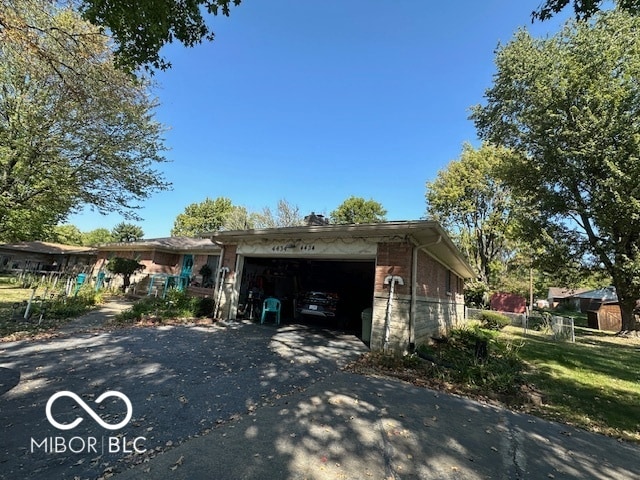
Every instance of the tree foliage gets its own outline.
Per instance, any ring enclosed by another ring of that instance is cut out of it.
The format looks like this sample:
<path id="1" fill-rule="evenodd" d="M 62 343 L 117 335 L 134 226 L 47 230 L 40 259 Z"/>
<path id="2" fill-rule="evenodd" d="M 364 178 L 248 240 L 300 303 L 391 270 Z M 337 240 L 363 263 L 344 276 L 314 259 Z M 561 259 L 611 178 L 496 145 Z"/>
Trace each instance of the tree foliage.
<path id="1" fill-rule="evenodd" d="M 139 202 L 155 192 L 170 187 L 153 167 L 163 160 L 162 126 L 153 119 L 155 101 L 149 97 L 145 82 L 116 69 L 107 37 L 69 8 L 57 8 L 57 3 L 44 0 L 0 0 L 0 192 L 0 231 L 3 240 L 27 240 L 44 237 L 52 227 L 85 205 L 102 213 L 120 212 L 127 218 L 137 218 L 134 211 Z"/>
<path id="2" fill-rule="evenodd" d="M 97 245 L 109 243 L 114 241 L 114 239 L 111 231 L 106 228 L 98 228 L 87 232 L 83 232 L 82 237 L 82 245 L 87 246 L 97 246 Z"/>
<path id="3" fill-rule="evenodd" d="M 239 5 L 242 0 L 193 0 L 189 1 L 171 0 L 80 0 L 82 14 L 94 24 L 107 27 L 117 44 L 116 53 L 120 64 L 130 68 L 141 66 L 150 66 L 164 70 L 172 65 L 158 54 L 163 46 L 176 40 L 189 48 L 206 40 L 214 40 L 214 34 L 207 24 L 204 12 L 214 15 L 221 13 L 228 17 L 230 13 L 230 5 Z"/>
<path id="4" fill-rule="evenodd" d="M 532 18 L 544 21 L 563 10 L 567 5 L 571 4 L 577 19 L 588 19 L 602 9 L 603 5 L 610 2 L 603 0 L 546 0 L 536 10 L 532 12 Z M 616 0 L 616 6 L 622 10 L 625 10 L 633 14 L 638 14 L 640 11 L 640 0 Z"/>
<path id="5" fill-rule="evenodd" d="M 556 36 L 545 39 L 534 39 L 525 31 L 518 32 L 513 40 L 498 50 L 496 58 L 497 71 L 493 85 L 485 94 L 487 104 L 475 107 L 473 116 L 480 135 L 485 140 L 508 147 L 520 154 L 502 168 L 501 177 L 528 213 L 524 232 L 532 242 L 551 254 L 555 265 L 571 262 L 604 267 L 615 284 L 622 309 L 624 329 L 634 329 L 633 309 L 640 294 L 640 115 L 640 18 L 620 11 L 597 14 L 591 22 L 571 21 Z"/>
<path id="6" fill-rule="evenodd" d="M 53 227 L 50 236 L 45 239 L 59 244 L 83 246 L 83 233 L 74 225 L 66 224 L 64 225 L 60 225 Z"/>
<path id="7" fill-rule="evenodd" d="M 330 214 L 331 222 L 338 224 L 349 224 L 372 223 L 384 222 L 386 220 L 385 216 L 387 212 L 380 203 L 372 199 L 366 200 L 361 197 L 352 196 L 348 198 L 333 211 Z"/>
<path id="8" fill-rule="evenodd" d="M 289 202 L 285 199 L 280 199 L 277 204 L 275 213 L 272 211 L 270 207 L 264 207 L 261 212 L 252 214 L 253 222 L 256 228 L 273 228 L 299 226 L 304 224 L 304 219 L 298 206 Z"/>
<path id="9" fill-rule="evenodd" d="M 514 207 L 509 190 L 496 174 L 496 168 L 504 162 L 509 162 L 513 154 L 507 149 L 484 144 L 477 150 L 465 143 L 459 159 L 452 162 L 443 170 L 439 172 L 436 179 L 426 184 L 427 215 L 440 223 L 451 232 L 460 248 L 466 255 L 470 263 L 478 273 L 480 281 L 490 288 L 495 287 L 496 275 L 513 254 L 514 246 L 510 239 L 510 233 L 513 228 L 514 216 Z"/>
<path id="10" fill-rule="evenodd" d="M 172 236 L 195 236 L 199 234 L 220 230 L 224 225 L 228 217 L 233 211 L 234 207 L 230 199 L 225 197 L 219 197 L 214 200 L 207 198 L 202 202 L 189 204 L 183 212 L 176 217 L 171 233 Z"/>
<path id="11" fill-rule="evenodd" d="M 113 241 L 118 242 L 132 242 L 140 240 L 144 237 L 144 233 L 141 227 L 131 223 L 121 222 L 114 227 L 111 232 L 111 237 Z"/>
<path id="12" fill-rule="evenodd" d="M 110 259 L 106 266 L 106 269 L 115 275 L 121 275 L 123 279 L 123 284 L 122 289 L 124 292 L 130 284 L 130 276 L 147 268 L 146 266 L 134 259 L 130 259 L 121 257 L 115 257 Z"/>

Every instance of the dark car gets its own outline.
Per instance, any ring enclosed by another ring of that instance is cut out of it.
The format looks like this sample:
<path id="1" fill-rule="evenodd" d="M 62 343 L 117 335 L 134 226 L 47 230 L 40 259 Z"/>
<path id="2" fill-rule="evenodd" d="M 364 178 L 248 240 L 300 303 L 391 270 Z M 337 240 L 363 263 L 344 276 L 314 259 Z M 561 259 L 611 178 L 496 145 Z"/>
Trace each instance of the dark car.
<path id="1" fill-rule="evenodd" d="M 339 300 L 337 293 L 332 293 L 316 291 L 310 291 L 301 295 L 298 299 L 296 309 L 297 316 L 308 316 L 329 318 L 332 319 L 337 317 L 337 307 Z"/>

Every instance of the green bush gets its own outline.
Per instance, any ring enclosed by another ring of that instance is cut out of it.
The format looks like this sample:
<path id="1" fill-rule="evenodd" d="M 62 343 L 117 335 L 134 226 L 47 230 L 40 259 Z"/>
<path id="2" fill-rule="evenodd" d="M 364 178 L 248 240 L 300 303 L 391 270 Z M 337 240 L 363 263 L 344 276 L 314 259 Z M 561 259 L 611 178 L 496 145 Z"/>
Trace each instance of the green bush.
<path id="1" fill-rule="evenodd" d="M 503 394 L 512 395 L 517 393 L 523 381 L 524 363 L 520 360 L 517 350 L 513 345 L 499 341 L 497 332 L 476 326 L 469 328 L 463 328 L 452 330 L 449 337 L 434 344 L 419 346 L 418 353 L 425 358 L 432 360 L 435 364 L 428 373 L 431 376 L 452 383 L 462 385 L 467 389 L 483 394 Z"/>
<path id="2" fill-rule="evenodd" d="M 482 311 L 479 316 L 479 319 L 483 327 L 484 328 L 492 330 L 500 330 L 507 326 L 511 324 L 511 320 L 506 316 L 500 313 L 493 311 Z"/>
<path id="3" fill-rule="evenodd" d="M 201 317 L 211 315 L 213 311 L 213 299 L 209 298 L 192 297 L 185 292 L 174 289 L 170 289 L 167 293 L 165 298 L 147 297 L 140 300 L 130 308 L 117 315 L 116 321 L 123 323 L 130 323 L 141 320 L 145 316 L 151 316 L 160 321 L 168 319 Z"/>

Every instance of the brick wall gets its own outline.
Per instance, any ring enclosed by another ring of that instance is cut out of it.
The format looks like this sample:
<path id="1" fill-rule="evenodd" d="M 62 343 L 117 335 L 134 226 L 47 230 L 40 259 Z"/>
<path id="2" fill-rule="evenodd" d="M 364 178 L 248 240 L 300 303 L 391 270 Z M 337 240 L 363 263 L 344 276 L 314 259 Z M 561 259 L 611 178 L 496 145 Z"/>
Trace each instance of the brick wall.
<path id="1" fill-rule="evenodd" d="M 374 306 L 371 345 L 372 350 L 380 350 L 384 348 L 386 329 L 390 329 L 388 347 L 391 352 L 403 353 L 408 350 L 411 338 L 411 309 L 415 308 L 414 341 L 416 345 L 427 342 L 431 337 L 444 335 L 452 328 L 460 326 L 464 319 L 463 281 L 454 273 L 423 251 L 418 251 L 416 274 L 416 299 L 412 302 L 412 290 L 411 277 L 413 261 L 413 245 L 409 243 L 380 243 L 378 249 L 374 295 Z M 400 275 L 404 281 L 404 286 L 395 285 L 393 300 L 389 302 L 390 287 L 384 284 L 384 278 L 388 275 Z"/>

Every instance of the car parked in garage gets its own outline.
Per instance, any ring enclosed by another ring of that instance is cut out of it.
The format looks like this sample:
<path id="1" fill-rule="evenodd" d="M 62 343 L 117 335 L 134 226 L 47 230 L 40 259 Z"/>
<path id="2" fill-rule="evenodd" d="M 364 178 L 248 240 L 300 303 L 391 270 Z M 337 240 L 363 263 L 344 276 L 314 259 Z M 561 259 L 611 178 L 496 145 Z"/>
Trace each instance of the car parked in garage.
<path id="1" fill-rule="evenodd" d="M 296 314 L 299 318 L 301 316 L 320 317 L 334 319 L 337 315 L 337 308 L 339 300 L 339 296 L 335 293 L 316 291 L 308 291 L 299 296 L 296 308 Z"/>

